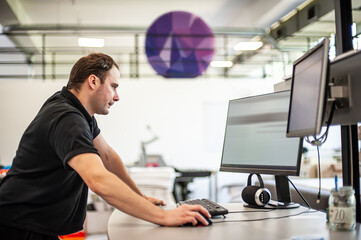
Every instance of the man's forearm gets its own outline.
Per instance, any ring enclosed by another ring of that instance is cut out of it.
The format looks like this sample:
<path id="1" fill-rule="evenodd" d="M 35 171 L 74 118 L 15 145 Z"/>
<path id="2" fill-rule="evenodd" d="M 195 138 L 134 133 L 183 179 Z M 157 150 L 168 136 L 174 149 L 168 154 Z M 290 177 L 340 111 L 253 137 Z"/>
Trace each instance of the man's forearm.
<path id="1" fill-rule="evenodd" d="M 131 188 L 132 190 L 141 196 L 143 196 L 143 195 L 140 190 L 132 180 L 129 175 L 124 164 L 119 156 L 114 150 L 105 140 L 101 134 L 100 134 L 94 139 L 94 144 L 97 149 L 99 153 L 104 166 L 109 171 L 115 175 Z"/>
<path id="2" fill-rule="evenodd" d="M 103 161 L 104 165 L 105 165 L 106 169 L 114 174 L 118 177 L 125 183 L 134 191 L 138 194 L 142 196 L 144 196 L 143 195 L 138 187 L 131 178 L 124 164 L 120 158 L 116 153 L 113 153 L 112 156 L 108 156 L 108 159 L 105 161 Z"/>
<path id="3" fill-rule="evenodd" d="M 131 215 L 154 223 L 161 224 L 163 223 L 164 211 L 157 207 L 153 204 L 144 198 L 140 197 L 131 190 L 128 184 L 126 184 L 122 181 L 114 176 L 109 175 L 102 178 L 102 180 L 96 185 L 98 185 L 93 191 L 95 192 L 111 205 Z"/>

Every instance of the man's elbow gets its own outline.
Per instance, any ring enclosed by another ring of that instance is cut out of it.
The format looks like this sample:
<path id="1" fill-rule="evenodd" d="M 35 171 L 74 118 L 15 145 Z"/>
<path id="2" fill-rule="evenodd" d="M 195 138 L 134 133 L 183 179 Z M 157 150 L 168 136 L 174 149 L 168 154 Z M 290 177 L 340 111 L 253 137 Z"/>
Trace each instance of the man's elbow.
<path id="1" fill-rule="evenodd" d="M 108 178 L 107 174 L 98 174 L 91 176 L 88 180 L 87 178 L 86 184 L 89 188 L 92 191 L 98 195 L 103 196 L 101 195 L 106 194 L 106 188 L 107 188 L 106 184 L 107 180 L 106 179 Z"/>

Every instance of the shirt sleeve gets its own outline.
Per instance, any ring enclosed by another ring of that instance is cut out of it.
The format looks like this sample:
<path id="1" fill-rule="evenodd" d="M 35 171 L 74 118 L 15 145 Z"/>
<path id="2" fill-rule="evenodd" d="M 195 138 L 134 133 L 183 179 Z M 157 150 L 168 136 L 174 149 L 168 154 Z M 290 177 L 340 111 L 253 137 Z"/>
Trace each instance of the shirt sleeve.
<path id="1" fill-rule="evenodd" d="M 92 130 L 93 134 L 93 139 L 94 139 L 99 135 L 100 131 L 100 129 L 98 127 L 97 122 L 94 116 L 92 117 L 93 121 L 93 125 L 92 123 L 93 132 Z"/>
<path id="2" fill-rule="evenodd" d="M 53 128 L 53 134 L 48 135 L 50 136 L 49 142 L 55 153 L 62 162 L 65 168 L 71 169 L 67 162 L 74 157 L 80 154 L 87 153 L 94 153 L 98 154 L 98 152 L 94 146 L 93 142 L 94 136 L 92 131 L 93 129 L 98 129 L 98 135 L 100 131 L 95 123 L 92 130 L 91 127 L 85 119 L 80 114 L 74 113 L 70 113 L 63 116 L 58 120 Z"/>

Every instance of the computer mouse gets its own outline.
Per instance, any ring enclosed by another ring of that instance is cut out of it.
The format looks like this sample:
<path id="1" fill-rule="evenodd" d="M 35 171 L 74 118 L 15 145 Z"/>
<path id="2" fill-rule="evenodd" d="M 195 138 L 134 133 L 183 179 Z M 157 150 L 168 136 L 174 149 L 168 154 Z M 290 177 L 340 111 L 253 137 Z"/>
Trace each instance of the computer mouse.
<path id="1" fill-rule="evenodd" d="M 181 225 L 184 226 L 192 226 L 197 227 L 208 226 L 212 225 L 213 221 L 212 223 L 212 220 L 201 213 L 200 213 L 205 219 L 208 223 L 208 225 L 205 225 L 201 222 L 197 220 L 197 221 L 196 225 L 193 225 L 192 223 L 188 223 Z"/>

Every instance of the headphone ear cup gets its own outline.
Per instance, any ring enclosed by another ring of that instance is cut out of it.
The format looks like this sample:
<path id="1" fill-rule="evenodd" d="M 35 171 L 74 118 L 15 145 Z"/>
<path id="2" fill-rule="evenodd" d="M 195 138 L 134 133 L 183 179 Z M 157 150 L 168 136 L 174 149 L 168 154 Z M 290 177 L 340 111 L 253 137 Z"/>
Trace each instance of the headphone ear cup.
<path id="1" fill-rule="evenodd" d="M 265 206 L 271 199 L 271 195 L 270 191 L 266 188 L 261 187 L 257 186 L 246 186 L 242 191 L 242 199 L 247 203 L 250 205 L 255 206 Z"/>

